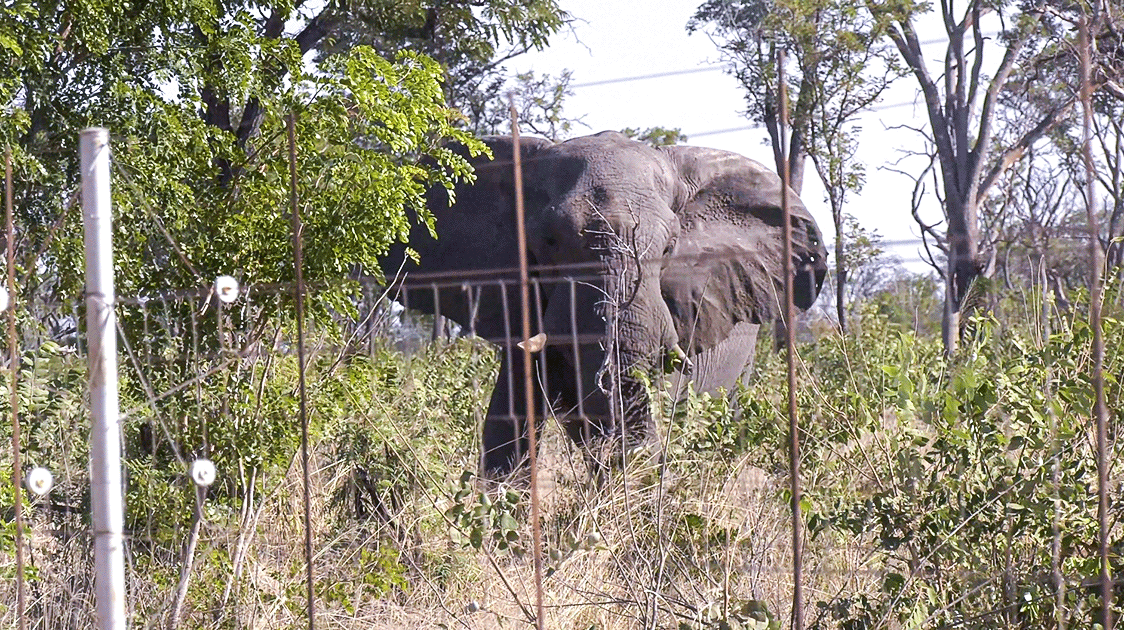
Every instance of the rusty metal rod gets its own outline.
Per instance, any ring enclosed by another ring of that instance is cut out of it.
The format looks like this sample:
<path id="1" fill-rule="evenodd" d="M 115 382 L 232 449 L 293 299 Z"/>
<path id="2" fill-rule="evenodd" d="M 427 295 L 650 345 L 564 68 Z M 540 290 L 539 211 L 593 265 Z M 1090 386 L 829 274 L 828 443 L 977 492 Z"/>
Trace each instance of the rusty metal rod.
<path id="1" fill-rule="evenodd" d="M 307 406 L 306 375 L 303 322 L 305 289 L 303 274 L 302 224 L 299 213 L 297 189 L 295 115 L 290 113 L 287 118 L 289 152 L 291 223 L 295 278 L 295 294 L 299 391 L 299 409 L 301 425 L 301 452 L 303 479 L 303 506 L 304 514 L 306 570 L 306 611 L 309 630 L 313 630 L 315 614 L 314 599 L 313 547 L 312 540 L 310 497 L 311 482 L 310 477 L 309 426 Z"/>
<path id="2" fill-rule="evenodd" d="M 1086 175 L 1086 206 L 1090 261 L 1089 284 L 1089 324 L 1092 330 L 1094 405 L 1092 412 L 1096 427 L 1098 482 L 1099 559 L 1102 602 L 1102 627 L 1106 630 L 1112 629 L 1113 585 L 1109 566 L 1108 477 L 1109 467 L 1107 423 L 1108 417 L 1104 388 L 1103 366 L 1105 353 L 1101 312 L 1103 292 L 1102 273 L 1104 254 L 1101 246 L 1099 224 L 1096 212 L 1095 186 L 1097 181 L 1092 153 L 1091 46 L 1087 16 L 1082 14 L 1079 23 L 1079 34 L 1081 77 L 1081 98 L 1083 109 L 1083 158 Z"/>
<path id="3" fill-rule="evenodd" d="M 525 423 L 528 439 L 528 449 L 530 476 L 531 510 L 533 555 L 536 601 L 536 630 L 543 630 L 544 626 L 541 543 L 541 530 L 539 520 L 540 508 L 537 481 L 538 472 L 537 451 L 531 348 L 529 343 L 524 343 L 523 354 L 525 401 L 526 409 Z M 532 338 L 530 316 L 530 289 L 522 181 L 521 154 L 517 112 L 513 95 L 509 94 L 513 144 L 513 156 L 516 217 L 520 279 L 522 335 L 525 342 Z"/>
<path id="4" fill-rule="evenodd" d="M 785 310 L 784 318 L 786 342 L 787 370 L 787 402 L 789 422 L 790 477 L 793 567 L 793 595 L 791 620 L 793 630 L 804 630 L 804 620 L 802 580 L 803 544 L 803 528 L 800 510 L 801 496 L 799 425 L 797 412 L 796 391 L 796 378 L 794 284 L 794 273 L 792 237 L 792 219 L 788 193 L 790 175 L 789 160 L 785 145 L 785 133 L 788 125 L 787 106 L 787 94 L 784 69 L 784 49 L 777 52 L 778 83 L 779 143 L 782 186 L 781 204 L 783 220 L 783 239 Z"/>

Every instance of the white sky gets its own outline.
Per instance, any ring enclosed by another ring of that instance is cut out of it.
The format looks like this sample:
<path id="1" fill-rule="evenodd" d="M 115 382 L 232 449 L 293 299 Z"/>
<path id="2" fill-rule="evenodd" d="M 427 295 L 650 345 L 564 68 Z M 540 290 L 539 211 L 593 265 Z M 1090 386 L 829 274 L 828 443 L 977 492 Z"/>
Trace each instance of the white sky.
<path id="1" fill-rule="evenodd" d="M 557 34 L 548 50 L 519 57 L 508 66 L 517 71 L 531 70 L 556 76 L 564 69 L 573 70 L 574 95 L 565 103 L 564 114 L 569 118 L 581 117 L 589 129 L 581 128 L 574 135 L 626 128 L 678 127 L 689 137 L 688 144 L 713 147 L 742 153 L 774 168 L 764 129 L 706 133 L 752 126 L 741 113 L 744 109 L 743 91 L 736 80 L 716 67 L 708 71 L 657 78 L 582 86 L 587 83 L 712 66 L 720 61 L 718 48 L 703 32 L 687 35 L 686 24 L 702 0 L 660 0 L 659 4 L 626 0 L 561 0 L 562 7 L 576 18 L 572 32 Z M 902 149 L 921 149 L 922 143 L 915 131 L 894 128 L 904 124 L 918 126 L 925 116 L 923 106 L 915 106 L 916 80 L 907 75 L 882 98 L 882 105 L 906 104 L 866 115 L 860 122 L 863 129 L 859 158 L 867 165 L 867 182 L 861 197 L 852 198 L 846 211 L 856 216 L 864 227 L 877 230 L 888 241 L 917 239 L 919 231 L 909 213 L 913 180 L 884 169 L 903 157 Z M 823 197 L 823 189 L 809 161 L 802 197 L 828 240 L 835 238 L 829 207 Z M 927 268 L 919 263 L 919 244 L 888 248 L 917 272 Z M 924 164 L 914 159 L 908 169 L 919 170 Z M 939 215 L 939 210 L 930 209 L 927 220 Z M 932 54 L 940 54 L 942 47 L 937 45 Z"/>

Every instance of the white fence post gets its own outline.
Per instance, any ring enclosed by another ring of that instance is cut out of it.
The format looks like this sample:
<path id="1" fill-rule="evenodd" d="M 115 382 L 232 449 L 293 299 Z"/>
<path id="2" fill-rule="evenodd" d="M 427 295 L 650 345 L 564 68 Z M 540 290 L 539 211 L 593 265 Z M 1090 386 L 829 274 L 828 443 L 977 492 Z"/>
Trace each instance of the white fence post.
<path id="1" fill-rule="evenodd" d="M 98 630 L 122 630 L 126 627 L 123 537 L 123 508 L 116 338 L 115 297 L 113 269 L 108 129 L 90 128 L 80 132 L 80 154 L 83 216 L 85 233 L 87 332 L 91 421 L 90 444 L 90 463 L 95 564 L 95 583 Z"/>

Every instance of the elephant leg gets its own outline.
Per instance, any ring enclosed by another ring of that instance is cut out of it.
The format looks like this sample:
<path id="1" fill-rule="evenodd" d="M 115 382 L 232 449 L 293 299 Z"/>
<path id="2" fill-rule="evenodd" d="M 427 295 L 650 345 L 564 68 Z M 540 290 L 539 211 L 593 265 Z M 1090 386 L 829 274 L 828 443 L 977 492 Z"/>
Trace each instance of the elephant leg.
<path id="1" fill-rule="evenodd" d="M 646 385 L 641 381 L 628 374 L 621 374 L 619 383 L 611 398 L 612 411 L 610 416 L 613 420 L 613 434 L 620 436 L 623 448 L 629 450 L 647 443 L 655 434 L 654 425 L 651 409 L 651 402 Z"/>
<path id="2" fill-rule="evenodd" d="M 501 349 L 501 362 L 497 382 L 493 391 L 483 429 L 483 468 L 489 475 L 501 475 L 511 472 L 523 458 L 527 449 L 524 427 L 523 378 L 522 360 L 513 361 L 511 348 Z"/>
<path id="3" fill-rule="evenodd" d="M 551 284 L 552 289 L 543 316 L 543 328 L 549 340 L 544 356 L 552 389 L 551 394 L 557 396 L 555 409 L 558 413 L 567 436 L 578 446 L 583 446 L 614 431 L 608 400 L 600 388 L 598 374 L 606 356 L 601 346 L 605 330 L 604 322 L 596 314 L 596 306 L 603 293 L 588 283 L 570 278 L 556 278 Z"/>
<path id="4" fill-rule="evenodd" d="M 579 395 L 579 378 L 576 369 L 568 339 L 561 339 L 544 349 L 543 358 L 551 389 L 553 411 L 557 414 L 568 437 L 580 446 L 590 439 L 592 432 L 589 422 L 583 422 L 584 412 L 584 402 Z"/>

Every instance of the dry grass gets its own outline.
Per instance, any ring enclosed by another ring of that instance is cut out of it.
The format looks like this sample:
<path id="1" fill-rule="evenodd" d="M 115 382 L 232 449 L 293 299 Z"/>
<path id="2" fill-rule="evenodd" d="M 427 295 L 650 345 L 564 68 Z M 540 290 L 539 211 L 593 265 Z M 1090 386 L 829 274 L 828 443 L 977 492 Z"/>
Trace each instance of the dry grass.
<path id="1" fill-rule="evenodd" d="M 583 460 L 553 426 L 546 429 L 540 478 L 545 576 L 543 586 L 546 627 L 608 630 L 630 628 L 713 627 L 751 601 L 763 602 L 776 619 L 787 619 L 792 586 L 789 514 L 783 492 L 787 479 L 755 467 L 752 462 L 666 461 L 661 478 L 659 457 L 638 457 L 597 484 L 591 480 Z M 453 503 L 454 479 L 444 492 L 420 493 L 398 511 L 393 522 L 357 522 L 329 502 L 349 472 L 322 457 L 312 481 L 318 628 L 527 628 L 535 605 L 534 571 L 530 552 L 517 555 L 486 542 L 479 551 L 453 541 L 449 523 L 439 515 Z M 271 629 L 304 627 L 303 501 L 298 463 L 281 478 L 266 482 L 253 512 L 243 516 L 208 511 L 181 627 Z M 92 565 L 88 535 L 77 524 L 70 533 L 33 528 L 32 556 L 37 578 L 31 582 L 31 628 L 93 628 Z M 128 580 L 133 628 L 165 628 L 181 561 L 175 552 L 132 542 Z M 805 579 L 812 600 L 829 598 L 861 581 L 862 550 L 826 536 L 809 542 Z M 530 549 L 530 527 L 524 510 L 520 526 L 520 542 Z M 400 571 L 408 586 L 389 585 L 380 573 Z M 13 580 L 4 580 L 0 599 L 14 602 Z M 0 625 L 12 627 L 14 606 L 0 615 Z M 379 550 L 392 550 L 389 563 L 378 565 Z M 241 546 L 244 558 L 235 576 L 233 559 Z M 501 494 L 512 485 L 489 490 Z"/>

